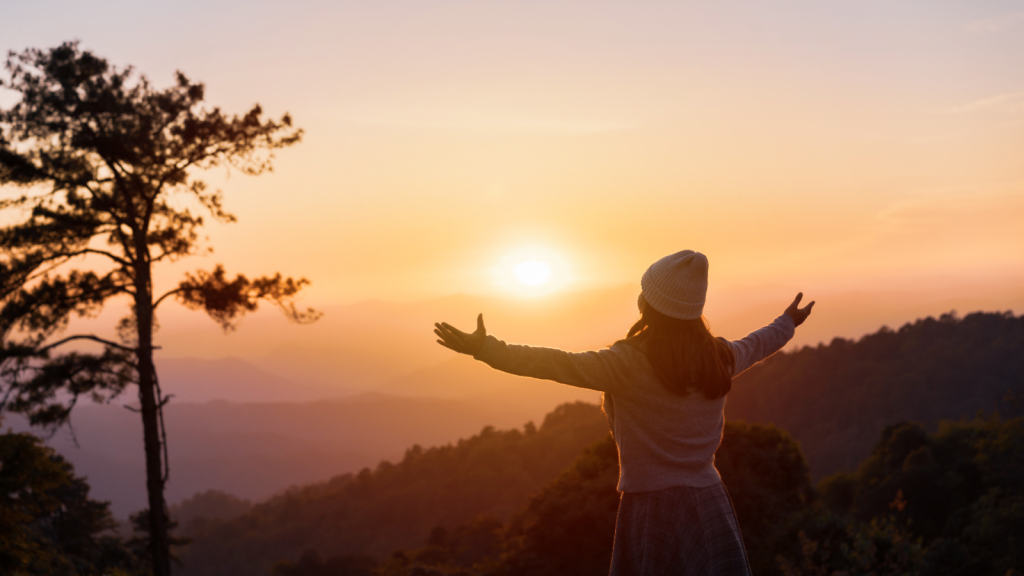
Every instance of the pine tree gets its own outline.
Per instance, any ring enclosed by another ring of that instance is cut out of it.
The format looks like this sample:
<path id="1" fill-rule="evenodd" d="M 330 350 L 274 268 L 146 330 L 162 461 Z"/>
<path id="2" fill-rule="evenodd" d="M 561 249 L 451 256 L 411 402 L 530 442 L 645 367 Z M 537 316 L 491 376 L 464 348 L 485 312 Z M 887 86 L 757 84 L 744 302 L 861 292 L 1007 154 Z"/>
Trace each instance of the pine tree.
<path id="1" fill-rule="evenodd" d="M 169 541 L 164 489 L 168 473 L 166 440 L 161 413 L 167 399 L 161 392 L 153 359 L 156 311 L 168 298 L 206 312 L 226 329 L 265 300 L 277 305 L 295 322 L 315 321 L 317 312 L 296 310 L 292 298 L 309 281 L 276 275 L 251 279 L 241 275 L 230 279 L 222 266 L 190 274 L 160 295 L 154 281 L 154 267 L 206 250 L 198 232 L 206 215 L 222 223 L 236 220 L 223 208 L 221 191 L 211 191 L 196 174 L 219 165 L 252 176 L 270 170 L 274 151 L 299 142 L 302 133 L 286 114 L 278 120 L 265 119 L 258 104 L 239 117 L 204 105 L 204 87 L 178 72 L 173 86 L 159 91 L 130 67 L 119 69 L 72 42 L 47 50 L 33 49 L 9 55 L 2 87 L 20 94 L 20 100 L 0 115 L 0 215 L 9 225 L 0 229 L 0 357 L 1 409 L 27 414 L 33 424 L 62 426 L 80 396 L 105 402 L 132 385 L 137 386 L 145 446 L 151 555 L 156 576 L 169 576 Z M 118 325 L 118 339 L 65 332 L 71 318 L 94 313 L 111 300 L 120 300 L 128 312 Z M 60 352 L 65 344 L 85 341 L 101 345 L 101 353 Z"/>

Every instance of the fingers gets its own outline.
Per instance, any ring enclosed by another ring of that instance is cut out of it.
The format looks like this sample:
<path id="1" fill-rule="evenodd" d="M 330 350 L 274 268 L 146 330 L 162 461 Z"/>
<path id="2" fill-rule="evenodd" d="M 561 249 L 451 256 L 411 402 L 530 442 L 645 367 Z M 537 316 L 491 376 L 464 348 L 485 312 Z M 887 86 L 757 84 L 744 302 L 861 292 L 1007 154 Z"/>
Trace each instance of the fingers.
<path id="1" fill-rule="evenodd" d="M 458 345 L 462 343 L 462 338 L 456 333 L 452 331 L 450 326 L 446 326 L 442 324 L 435 324 L 434 333 L 441 339 L 450 344 Z"/>
<path id="2" fill-rule="evenodd" d="M 435 333 L 441 336 L 445 340 L 451 342 L 464 342 L 468 335 L 444 323 L 439 324 L 435 324 Z"/>
<path id="3" fill-rule="evenodd" d="M 473 334 L 468 334 L 457 329 L 446 323 L 441 323 L 441 328 L 448 336 L 446 340 L 451 343 L 461 347 L 463 352 L 469 353 L 468 351 L 475 349 L 472 344 L 473 340 Z"/>
<path id="4" fill-rule="evenodd" d="M 447 344 L 447 343 L 440 339 L 436 340 L 436 342 L 444 347 L 454 351 L 456 352 L 460 352 L 460 351 L 453 347 Z"/>
<path id="5" fill-rule="evenodd" d="M 785 314 L 789 315 L 794 322 L 795 326 L 800 326 L 810 314 L 815 302 L 816 301 L 812 301 L 805 307 L 800 309 L 799 304 L 803 298 L 803 293 L 799 292 L 790 306 L 785 310 Z"/>
<path id="6" fill-rule="evenodd" d="M 441 322 L 440 326 L 454 334 L 465 337 L 470 335 L 457 329 L 446 322 Z"/>
<path id="7" fill-rule="evenodd" d="M 438 338 L 437 343 L 457 352 L 473 355 L 477 353 L 481 348 L 486 336 L 486 331 L 483 320 L 482 314 L 478 314 L 476 331 L 470 334 L 463 332 L 444 322 L 434 323 L 434 333 Z"/>
<path id="8" fill-rule="evenodd" d="M 441 335 L 441 337 L 436 340 L 437 343 L 453 351 L 461 353 L 468 353 L 468 350 L 465 345 L 446 336 Z M 441 334 L 435 330 L 435 334 Z"/>
<path id="9" fill-rule="evenodd" d="M 464 333 L 454 328 L 446 323 L 435 323 L 434 333 L 439 337 L 438 343 L 454 351 L 469 354 L 473 348 L 469 342 L 470 335 Z"/>

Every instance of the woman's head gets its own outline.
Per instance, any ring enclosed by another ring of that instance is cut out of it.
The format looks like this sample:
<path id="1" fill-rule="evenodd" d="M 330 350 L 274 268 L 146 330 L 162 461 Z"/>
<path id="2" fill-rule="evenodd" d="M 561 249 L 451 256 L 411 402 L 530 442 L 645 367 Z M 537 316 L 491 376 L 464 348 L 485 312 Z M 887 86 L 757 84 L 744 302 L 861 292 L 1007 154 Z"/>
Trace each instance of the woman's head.
<path id="1" fill-rule="evenodd" d="M 731 375 L 734 358 L 729 346 L 713 337 L 702 314 L 706 296 L 708 263 L 706 257 L 701 253 L 688 250 L 664 257 L 649 268 L 641 281 L 642 291 L 637 303 L 642 316 L 627 333 L 627 338 L 642 341 L 645 353 L 656 373 L 667 388 L 681 394 L 697 389 L 712 399 L 725 395 L 731 389 Z"/>
<path id="2" fill-rule="evenodd" d="M 649 267 L 641 279 L 642 294 L 647 302 L 664 315 L 673 318 L 688 320 L 701 318 L 705 302 L 708 283 L 708 260 L 702 253 L 689 250 L 685 250 L 660 259 Z"/>

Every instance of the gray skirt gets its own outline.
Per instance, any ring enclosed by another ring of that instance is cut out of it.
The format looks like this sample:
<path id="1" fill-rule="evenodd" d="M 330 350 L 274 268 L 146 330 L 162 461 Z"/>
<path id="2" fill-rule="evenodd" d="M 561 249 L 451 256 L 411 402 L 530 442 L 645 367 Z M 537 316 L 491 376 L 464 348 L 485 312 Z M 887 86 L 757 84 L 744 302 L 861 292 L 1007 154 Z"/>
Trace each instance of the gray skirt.
<path id="1" fill-rule="evenodd" d="M 675 487 L 657 491 L 622 494 L 617 516 L 610 576 L 653 576 L 657 575 L 690 576 L 750 576 L 751 572 L 733 506 L 724 484 L 720 483 L 707 487 Z"/>

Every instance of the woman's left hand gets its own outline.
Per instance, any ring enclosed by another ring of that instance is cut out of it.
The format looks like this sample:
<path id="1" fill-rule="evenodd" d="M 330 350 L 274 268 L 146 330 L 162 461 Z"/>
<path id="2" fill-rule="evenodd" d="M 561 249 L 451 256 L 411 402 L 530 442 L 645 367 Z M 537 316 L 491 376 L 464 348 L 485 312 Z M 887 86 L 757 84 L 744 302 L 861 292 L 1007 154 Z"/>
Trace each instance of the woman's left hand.
<path id="1" fill-rule="evenodd" d="M 803 296 L 802 292 L 797 294 L 796 298 L 792 303 L 785 311 L 793 320 L 795 326 L 800 326 L 810 314 L 813 306 L 816 303 L 813 301 L 804 308 L 799 308 L 799 304 L 801 301 Z"/>
<path id="2" fill-rule="evenodd" d="M 471 333 L 465 333 L 444 322 L 440 323 L 435 323 L 434 333 L 440 338 L 436 342 L 445 347 L 460 353 L 467 354 L 475 356 L 482 347 L 487 335 L 483 321 L 482 314 L 479 314 L 477 320 L 477 328 L 475 332 Z"/>

